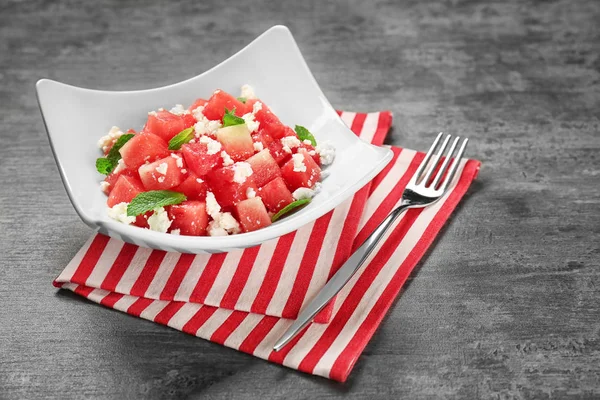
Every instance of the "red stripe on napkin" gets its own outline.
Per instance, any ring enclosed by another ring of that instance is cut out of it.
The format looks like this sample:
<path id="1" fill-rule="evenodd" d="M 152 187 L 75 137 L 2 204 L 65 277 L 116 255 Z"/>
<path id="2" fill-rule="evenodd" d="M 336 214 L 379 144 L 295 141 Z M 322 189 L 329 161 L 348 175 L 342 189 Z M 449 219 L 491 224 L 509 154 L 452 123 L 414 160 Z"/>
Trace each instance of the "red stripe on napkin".
<path id="1" fill-rule="evenodd" d="M 272 346 L 292 321 L 278 316 L 296 313 L 325 283 L 329 277 L 349 257 L 352 246 L 356 247 L 399 203 L 402 191 L 424 155 L 405 149 L 393 148 L 394 158 L 384 171 L 351 199 L 320 219 L 271 243 L 239 252 L 202 257 L 161 252 L 140 248 L 97 235 L 89 240 L 55 282 L 56 286 L 73 291 L 93 301 L 253 355 L 294 369 L 340 381 L 345 380 L 414 267 L 424 254 L 477 175 L 480 163 L 472 160 L 462 162 L 460 172 L 447 193 L 439 202 L 425 209 L 410 210 L 401 216 L 355 275 L 326 309 L 319 316 L 322 323 L 311 324 L 280 352 L 273 352 Z M 391 122 L 391 113 L 354 114 L 342 112 L 341 117 L 351 127 L 361 126 L 361 137 L 381 144 Z M 194 303 L 199 302 L 225 304 L 235 310 Z M 308 243 L 322 250 L 304 256 Z"/>

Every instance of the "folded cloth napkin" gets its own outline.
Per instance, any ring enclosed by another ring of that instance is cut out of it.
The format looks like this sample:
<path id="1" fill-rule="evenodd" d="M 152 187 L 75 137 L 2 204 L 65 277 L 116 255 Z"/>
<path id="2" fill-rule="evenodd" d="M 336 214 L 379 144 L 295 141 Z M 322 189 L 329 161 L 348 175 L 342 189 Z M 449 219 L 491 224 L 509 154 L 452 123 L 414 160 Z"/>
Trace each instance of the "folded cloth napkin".
<path id="1" fill-rule="evenodd" d="M 408 210 L 396 222 L 356 274 L 319 318 L 320 323 L 311 324 L 280 352 L 271 351 L 274 343 L 289 326 L 303 304 L 313 296 L 349 255 L 400 201 L 403 189 L 423 158 L 424 153 L 393 147 L 394 157 L 388 166 L 366 187 L 362 189 L 350 200 L 310 225 L 279 239 L 266 251 L 266 245 L 225 255 L 197 256 L 147 250 L 100 235 L 93 236 L 56 280 L 55 286 L 73 291 L 93 301 L 292 368 L 344 382 L 355 363 L 414 267 L 425 252 L 476 176 L 481 163 L 473 160 L 463 160 L 457 177 L 444 197 L 429 208 Z M 354 132 L 375 143 L 381 144 L 391 124 L 391 113 L 356 114 L 343 112 L 341 116 Z M 353 236 L 347 239 L 348 230 Z"/>

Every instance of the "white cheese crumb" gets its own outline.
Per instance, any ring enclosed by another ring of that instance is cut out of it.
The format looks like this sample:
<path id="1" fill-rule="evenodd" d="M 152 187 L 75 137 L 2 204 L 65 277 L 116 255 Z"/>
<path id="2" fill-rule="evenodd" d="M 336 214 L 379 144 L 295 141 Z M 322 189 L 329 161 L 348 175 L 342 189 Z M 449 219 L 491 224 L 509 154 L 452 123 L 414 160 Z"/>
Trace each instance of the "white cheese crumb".
<path id="1" fill-rule="evenodd" d="M 174 229 L 169 232 L 173 235 L 180 235 L 180 229 Z"/>
<path id="2" fill-rule="evenodd" d="M 306 199 L 310 199 L 315 196 L 315 191 L 311 189 L 302 187 L 297 189 L 292 193 L 292 195 L 295 200 Z"/>
<path id="3" fill-rule="evenodd" d="M 195 132 L 197 137 L 208 134 L 214 135 L 219 128 L 221 128 L 221 122 L 217 120 L 210 120 L 203 114 L 204 106 L 200 106 L 192 111 L 193 116 L 198 122 L 194 126 Z"/>
<path id="4" fill-rule="evenodd" d="M 212 155 L 217 153 L 221 150 L 222 146 L 220 142 L 211 138 L 207 136 L 202 136 L 199 141 L 203 143 L 207 144 L 208 151 L 207 152 L 208 155 Z"/>
<path id="5" fill-rule="evenodd" d="M 166 175 L 168 169 L 168 165 L 166 162 L 162 162 L 164 163 L 159 164 L 159 166 L 154 169 L 159 173 L 163 175 Z"/>
<path id="6" fill-rule="evenodd" d="M 109 217 L 117 221 L 129 225 L 136 221 L 136 216 L 127 216 L 127 210 L 128 202 L 122 202 L 115 205 L 110 209 L 109 207 L 107 212 Z"/>
<path id="7" fill-rule="evenodd" d="M 306 139 L 304 141 L 303 139 L 303 143 L 307 145 L 312 145 L 312 142 L 310 140 Z"/>
<path id="8" fill-rule="evenodd" d="M 320 182 L 316 182 L 314 188 L 313 186 L 313 190 L 315 194 L 315 195 L 322 191 L 322 184 Z"/>
<path id="9" fill-rule="evenodd" d="M 103 180 L 100 184 L 100 187 L 103 192 L 107 192 L 110 185 L 108 182 L 104 181 Z"/>
<path id="10" fill-rule="evenodd" d="M 241 184 L 245 182 L 247 178 L 253 174 L 253 170 L 249 163 L 245 162 L 238 162 L 233 165 L 234 174 L 233 181 Z"/>
<path id="11" fill-rule="evenodd" d="M 293 136 L 287 136 L 280 139 L 283 146 L 292 149 L 290 148 L 295 148 L 301 145 L 300 141 L 297 137 Z"/>
<path id="12" fill-rule="evenodd" d="M 247 188 L 246 195 L 247 199 L 250 199 L 256 197 L 256 192 L 252 187 L 248 187 L 250 188 Z"/>
<path id="13" fill-rule="evenodd" d="M 226 166 L 232 165 L 234 162 L 231 158 L 227 152 L 223 151 L 221 152 L 221 156 L 223 159 L 223 165 Z"/>
<path id="14" fill-rule="evenodd" d="M 180 156 L 175 153 L 171 153 L 171 157 L 175 159 L 176 160 L 176 164 L 178 168 L 182 168 L 183 166 L 183 160 Z"/>
<path id="15" fill-rule="evenodd" d="M 113 171 L 113 174 L 116 174 L 120 172 L 125 169 L 126 169 L 125 163 L 124 163 L 123 159 L 119 159 L 117 166 Z"/>
<path id="16" fill-rule="evenodd" d="M 124 132 L 120 130 L 121 129 L 116 126 L 114 126 L 109 130 L 108 134 L 100 138 L 97 144 L 99 148 L 101 148 L 105 153 L 108 149 L 118 138 L 124 134 Z"/>
<path id="17" fill-rule="evenodd" d="M 253 106 L 252 114 L 256 114 L 258 111 L 262 110 L 262 103 L 257 101 L 257 102 L 254 103 Z"/>
<path id="18" fill-rule="evenodd" d="M 322 170 L 321 173 L 321 180 L 323 180 L 329 176 L 330 175 L 330 171 L 328 170 Z"/>
<path id="19" fill-rule="evenodd" d="M 260 142 L 254 142 L 253 145 L 255 151 L 258 152 L 262 151 L 264 148 L 263 143 L 259 141 Z"/>
<path id="20" fill-rule="evenodd" d="M 183 105 L 179 104 L 176 104 L 170 111 L 171 113 L 179 116 L 187 114 L 190 114 L 190 111 L 184 108 Z"/>
<path id="21" fill-rule="evenodd" d="M 252 113 L 247 113 L 242 116 L 248 129 L 251 133 L 258 130 L 260 124 L 259 122 L 255 120 L 255 115 Z"/>
<path id="22" fill-rule="evenodd" d="M 162 176 L 157 179 L 159 183 L 161 183 L 165 181 L 165 177 L 163 176 Z"/>
<path id="23" fill-rule="evenodd" d="M 155 231 L 159 232 L 166 233 L 172 222 L 168 217 L 168 215 L 163 206 L 159 208 L 155 209 L 152 215 L 148 219 L 149 229 Z"/>
<path id="24" fill-rule="evenodd" d="M 290 154 L 292 153 L 292 151 L 289 146 L 283 146 L 283 151 L 284 151 Z"/>
<path id="25" fill-rule="evenodd" d="M 292 155 L 293 165 L 294 166 L 293 171 L 296 172 L 306 172 L 307 169 L 305 164 L 304 163 L 304 155 L 299 153 Z"/>
<path id="26" fill-rule="evenodd" d="M 239 233 L 240 229 L 238 221 L 234 218 L 230 212 L 224 212 L 226 213 L 221 213 L 219 217 L 215 220 L 219 225 L 222 228 L 231 234 Z"/>
<path id="27" fill-rule="evenodd" d="M 221 227 L 220 227 L 218 222 L 213 220 L 209 222 L 207 231 L 209 236 L 227 236 L 228 234 L 226 230 Z"/>
<path id="28" fill-rule="evenodd" d="M 187 174 L 187 169 L 181 169 L 181 173 L 183 174 Z"/>
<path id="29" fill-rule="evenodd" d="M 252 99 L 256 98 L 253 88 L 249 85 L 248 84 L 244 84 L 241 88 L 241 92 L 240 97 L 241 97 L 248 99 Z"/>
<path id="30" fill-rule="evenodd" d="M 326 141 L 322 142 L 315 147 L 316 152 L 320 155 L 322 165 L 329 165 L 334 162 L 335 154 L 335 148 L 330 142 Z"/>
<path id="31" fill-rule="evenodd" d="M 161 107 L 161 108 L 158 109 L 159 112 L 164 111 L 165 111 L 165 109 Z"/>
<path id="32" fill-rule="evenodd" d="M 206 197 L 206 205 L 207 213 L 214 219 L 216 219 L 220 213 L 221 208 L 212 192 L 208 191 Z"/>
<path id="33" fill-rule="evenodd" d="M 157 112 L 155 111 L 149 111 L 148 114 L 150 116 L 157 116 Z"/>
<path id="34" fill-rule="evenodd" d="M 315 150 L 311 150 L 307 153 L 312 156 L 316 155 L 316 151 Z"/>
<path id="35" fill-rule="evenodd" d="M 196 178 L 196 182 L 199 183 L 203 183 L 204 181 L 200 178 Z"/>

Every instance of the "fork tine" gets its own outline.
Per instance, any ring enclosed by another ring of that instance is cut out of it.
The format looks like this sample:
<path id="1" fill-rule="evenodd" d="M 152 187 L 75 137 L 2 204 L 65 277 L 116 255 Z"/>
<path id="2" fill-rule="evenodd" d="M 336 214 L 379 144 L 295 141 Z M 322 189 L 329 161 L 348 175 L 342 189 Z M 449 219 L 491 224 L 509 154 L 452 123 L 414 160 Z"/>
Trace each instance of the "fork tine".
<path id="1" fill-rule="evenodd" d="M 446 148 L 451 137 L 451 135 L 447 135 L 444 141 L 438 151 L 431 166 L 427 172 L 423 180 L 422 181 L 423 186 L 427 186 L 428 183 L 432 175 L 435 171 L 440 159 L 444 152 Z"/>
<path id="2" fill-rule="evenodd" d="M 445 191 L 450 183 L 451 183 L 460 163 L 465 149 L 468 142 L 468 138 L 465 138 L 459 150 L 457 155 L 454 159 L 447 176 L 440 189 L 440 190 Z"/>
<path id="3" fill-rule="evenodd" d="M 460 139 L 460 137 L 456 137 L 448 152 L 446 157 L 443 162 L 441 167 L 440 167 L 439 171 L 434 180 L 431 186 L 431 188 L 435 189 L 444 175 L 451 160 L 453 154 Z"/>
<path id="4" fill-rule="evenodd" d="M 443 132 L 440 132 L 434 141 L 415 173 L 411 179 L 412 183 L 416 184 L 419 179 L 419 178 L 424 170 L 428 164 L 429 161 L 443 134 Z"/>

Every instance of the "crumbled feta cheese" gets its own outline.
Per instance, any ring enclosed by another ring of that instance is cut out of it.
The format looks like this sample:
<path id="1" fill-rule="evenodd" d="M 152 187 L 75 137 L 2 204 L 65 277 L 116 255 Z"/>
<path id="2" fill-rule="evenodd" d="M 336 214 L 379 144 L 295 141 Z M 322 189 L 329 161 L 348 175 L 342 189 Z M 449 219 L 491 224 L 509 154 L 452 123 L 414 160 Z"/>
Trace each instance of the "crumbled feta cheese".
<path id="1" fill-rule="evenodd" d="M 248 129 L 251 133 L 257 131 L 259 127 L 260 123 L 259 122 L 255 120 L 255 115 L 252 113 L 247 113 L 242 116 Z"/>
<path id="2" fill-rule="evenodd" d="M 168 164 L 166 162 L 162 162 L 164 163 L 159 164 L 159 166 L 155 168 L 156 171 L 161 174 L 164 175 L 167 173 L 168 168 Z"/>
<path id="3" fill-rule="evenodd" d="M 283 146 L 286 147 L 286 146 L 291 149 L 291 148 L 295 148 L 301 145 L 300 141 L 297 137 L 293 136 L 287 136 L 280 139 Z"/>
<path id="4" fill-rule="evenodd" d="M 157 116 L 157 112 L 155 111 L 149 111 L 148 114 L 150 116 Z"/>
<path id="5" fill-rule="evenodd" d="M 322 165 L 329 165 L 334 162 L 335 154 L 335 148 L 330 142 L 326 141 L 319 144 L 315 147 L 316 152 L 320 155 Z"/>
<path id="6" fill-rule="evenodd" d="M 304 163 L 304 155 L 299 153 L 292 155 L 293 165 L 294 166 L 293 171 L 296 172 L 306 172 L 307 169 L 305 164 Z"/>
<path id="7" fill-rule="evenodd" d="M 108 182 L 104 181 L 103 180 L 100 184 L 100 187 L 103 192 L 107 192 L 110 185 Z"/>
<path id="8" fill-rule="evenodd" d="M 248 99 L 252 99 L 256 98 L 253 88 L 249 85 L 248 84 L 244 84 L 241 88 L 241 92 L 240 97 L 241 97 Z"/>
<path id="9" fill-rule="evenodd" d="M 196 178 L 196 182 L 199 183 L 203 183 L 204 181 L 200 178 Z"/>
<path id="10" fill-rule="evenodd" d="M 246 196 L 248 200 L 249 199 L 256 197 L 256 191 L 251 187 L 249 187 L 246 192 Z"/>
<path id="11" fill-rule="evenodd" d="M 224 212 L 226 213 L 221 213 L 215 221 L 219 224 L 219 226 L 231 234 L 239 233 L 241 230 L 238 221 L 234 218 L 230 212 Z"/>
<path id="12" fill-rule="evenodd" d="M 218 222 L 213 220 L 208 225 L 208 229 L 207 229 L 209 236 L 227 236 L 228 234 L 226 230 L 221 227 L 220 227 Z"/>
<path id="13" fill-rule="evenodd" d="M 262 151 L 264 148 L 263 143 L 261 142 L 254 142 L 253 145 L 255 151 L 258 152 Z"/>
<path id="14" fill-rule="evenodd" d="M 218 89 L 214 91 L 213 94 L 217 94 L 221 92 L 221 91 L 222 90 Z"/>
<path id="15" fill-rule="evenodd" d="M 216 120 L 210 120 L 203 114 L 204 106 L 200 106 L 192 111 L 192 113 L 197 122 L 194 126 L 195 132 L 197 137 L 208 134 L 215 134 L 218 129 L 222 126 L 220 121 Z"/>
<path id="16" fill-rule="evenodd" d="M 315 195 L 322 191 L 322 184 L 320 182 L 316 182 L 314 188 L 313 186 L 313 190 L 315 194 Z"/>
<path id="17" fill-rule="evenodd" d="M 252 114 L 256 114 L 258 111 L 262 110 L 262 106 L 263 107 L 262 103 L 257 101 L 257 102 L 254 103 L 253 106 Z"/>
<path id="18" fill-rule="evenodd" d="M 161 108 L 158 109 L 159 113 L 161 111 L 165 111 L 165 109 L 161 107 Z"/>
<path id="19" fill-rule="evenodd" d="M 109 131 L 108 134 L 100 138 L 97 144 L 99 148 L 101 148 L 105 153 L 111 145 L 121 136 L 124 134 L 117 126 L 113 126 Z"/>
<path id="20" fill-rule="evenodd" d="M 165 181 L 165 177 L 163 176 L 162 176 L 157 179 L 159 183 L 161 183 Z"/>
<path id="21" fill-rule="evenodd" d="M 181 173 L 183 174 L 187 174 L 187 169 L 181 169 Z"/>
<path id="22" fill-rule="evenodd" d="M 245 182 L 247 178 L 253 174 L 253 170 L 249 163 L 245 162 L 238 162 L 233 165 L 234 174 L 233 181 L 241 184 Z"/>
<path id="23" fill-rule="evenodd" d="M 297 189 L 292 193 L 292 195 L 295 200 L 306 199 L 310 199 L 315 196 L 315 191 L 311 189 L 302 187 Z"/>
<path id="24" fill-rule="evenodd" d="M 136 216 L 127 216 L 127 210 L 128 202 L 122 202 L 115 205 L 110 209 L 109 207 L 107 212 L 109 217 L 117 221 L 129 225 L 136 221 Z"/>
<path id="25" fill-rule="evenodd" d="M 183 105 L 179 104 L 176 104 L 170 111 L 171 113 L 179 116 L 181 115 L 190 114 L 190 111 L 184 108 Z"/>
<path id="26" fill-rule="evenodd" d="M 289 146 L 285 145 L 287 146 L 283 146 L 282 150 L 283 148 L 283 152 L 284 151 L 290 154 L 292 153 L 292 151 Z"/>
<path id="27" fill-rule="evenodd" d="M 316 151 L 315 150 L 311 150 L 307 153 L 312 156 L 316 155 Z"/>
<path id="28" fill-rule="evenodd" d="M 212 192 L 208 191 L 206 197 L 206 205 L 207 213 L 214 219 L 216 219 L 220 213 L 221 208 Z"/>
<path id="29" fill-rule="evenodd" d="M 217 153 L 221 150 L 222 146 L 220 142 L 213 139 L 207 136 L 202 136 L 199 141 L 203 143 L 207 144 L 208 151 L 207 152 L 208 155 L 212 155 Z"/>
<path id="30" fill-rule="evenodd" d="M 221 156 L 223 159 L 223 165 L 226 166 L 232 165 L 234 162 L 231 158 L 227 152 L 223 151 L 221 152 Z"/>
<path id="31" fill-rule="evenodd" d="M 124 163 L 123 159 L 119 159 L 119 160 L 116 167 L 113 171 L 113 174 L 119 173 L 120 172 L 125 169 L 126 169 L 125 163 Z"/>
<path id="32" fill-rule="evenodd" d="M 312 145 L 312 143 L 309 139 L 305 139 L 304 141 L 303 139 L 303 143 L 307 145 Z"/>
<path id="33" fill-rule="evenodd" d="M 322 170 L 321 173 L 321 180 L 323 180 L 327 178 L 330 174 L 330 171 L 328 170 Z"/>
<path id="34" fill-rule="evenodd" d="M 168 217 L 168 213 L 165 211 L 164 207 L 160 207 L 155 209 L 152 215 L 148 219 L 149 229 L 155 231 L 159 232 L 166 233 L 172 222 Z"/>
<path id="35" fill-rule="evenodd" d="M 180 235 L 180 229 L 174 229 L 169 232 L 173 235 Z"/>
<path id="36" fill-rule="evenodd" d="M 171 157 L 175 159 L 177 167 L 182 168 L 183 166 L 183 160 L 179 155 L 175 153 L 171 153 Z"/>

